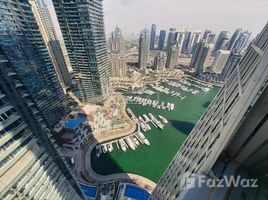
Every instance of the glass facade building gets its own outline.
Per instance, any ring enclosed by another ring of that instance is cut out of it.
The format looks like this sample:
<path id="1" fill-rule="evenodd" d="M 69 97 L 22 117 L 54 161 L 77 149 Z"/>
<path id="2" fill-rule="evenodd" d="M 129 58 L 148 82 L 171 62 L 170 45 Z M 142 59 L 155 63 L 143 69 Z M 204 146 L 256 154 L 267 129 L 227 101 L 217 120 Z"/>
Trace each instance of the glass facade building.
<path id="1" fill-rule="evenodd" d="M 77 83 L 80 94 L 80 98 L 83 103 L 92 103 L 103 104 L 110 98 L 110 80 L 109 82 L 110 72 L 107 49 L 104 26 L 102 0 L 80 1 L 58 0 L 53 0 L 54 6 L 68 53 L 73 70 L 75 79 Z"/>

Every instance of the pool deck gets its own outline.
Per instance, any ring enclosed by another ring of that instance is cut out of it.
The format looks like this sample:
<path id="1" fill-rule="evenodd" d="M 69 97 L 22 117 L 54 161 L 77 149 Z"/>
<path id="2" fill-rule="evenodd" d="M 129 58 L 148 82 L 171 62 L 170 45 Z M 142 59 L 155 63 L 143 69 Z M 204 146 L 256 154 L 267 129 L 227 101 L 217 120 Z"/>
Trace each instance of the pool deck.
<path id="1" fill-rule="evenodd" d="M 152 181 L 142 176 L 130 173 L 120 173 L 108 175 L 100 175 L 94 172 L 94 170 L 92 169 L 90 156 L 91 152 L 95 146 L 99 143 L 123 137 L 131 134 L 135 132 L 136 128 L 136 124 L 129 117 L 126 112 L 126 102 L 125 100 L 122 96 L 121 99 L 123 103 L 122 110 L 120 111 L 123 111 L 125 116 L 128 118 L 128 122 L 131 122 L 130 126 L 128 126 L 127 130 L 121 131 L 111 131 L 107 133 L 103 134 L 98 134 L 94 135 L 94 137 L 89 138 L 87 142 L 83 147 L 82 154 L 80 158 L 81 166 L 79 167 L 84 176 L 89 180 L 97 182 L 120 181 L 126 181 L 134 183 L 150 192 L 155 188 L 156 184 Z"/>

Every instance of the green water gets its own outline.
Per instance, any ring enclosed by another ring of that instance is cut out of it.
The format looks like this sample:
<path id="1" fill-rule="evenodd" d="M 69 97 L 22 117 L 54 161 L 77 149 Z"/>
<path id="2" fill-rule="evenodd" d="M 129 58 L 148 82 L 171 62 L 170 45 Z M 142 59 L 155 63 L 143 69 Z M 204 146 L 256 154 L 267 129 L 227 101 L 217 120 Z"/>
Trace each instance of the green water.
<path id="1" fill-rule="evenodd" d="M 146 95 L 135 95 L 153 99 L 160 98 L 160 101 L 175 103 L 175 109 L 171 112 L 164 110 L 159 110 L 155 108 L 147 106 L 143 106 L 136 104 L 128 104 L 128 107 L 131 108 L 137 117 L 143 114 L 147 114 L 151 112 L 156 118 L 160 114 L 169 120 L 168 124 L 165 124 L 164 130 L 157 129 L 150 123 L 152 130 L 144 133 L 145 137 L 150 141 L 150 146 L 143 145 L 139 145 L 135 151 L 129 149 L 125 152 L 117 148 L 115 144 L 113 145 L 114 149 L 111 153 L 101 154 L 100 158 L 97 158 L 94 150 L 92 151 L 91 158 L 92 167 L 96 173 L 103 175 L 126 172 L 140 175 L 146 177 L 155 182 L 157 182 L 188 135 L 209 104 L 213 99 L 219 90 L 217 87 L 213 87 L 210 91 L 206 93 L 202 91 L 195 95 L 189 94 L 179 89 L 165 84 L 161 84 L 171 89 L 170 91 L 174 90 L 181 93 L 183 96 L 187 96 L 185 100 L 180 100 L 179 97 L 172 97 L 163 93 L 150 96 Z"/>

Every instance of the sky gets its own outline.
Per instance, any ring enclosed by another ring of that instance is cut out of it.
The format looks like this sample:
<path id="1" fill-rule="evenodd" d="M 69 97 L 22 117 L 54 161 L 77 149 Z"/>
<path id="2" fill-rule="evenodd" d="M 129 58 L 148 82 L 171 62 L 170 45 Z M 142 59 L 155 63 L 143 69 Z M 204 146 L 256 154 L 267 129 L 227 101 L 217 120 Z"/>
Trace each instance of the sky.
<path id="1" fill-rule="evenodd" d="M 268 21 L 268 0 L 103 0 L 106 34 L 110 34 L 114 29 L 117 24 L 125 35 L 137 34 L 146 27 L 150 28 L 153 23 L 157 25 L 158 32 L 162 29 L 167 30 L 171 27 L 178 28 L 176 29 L 186 28 L 192 31 L 210 29 L 215 32 L 218 33 L 223 30 L 229 31 L 232 33 L 235 29 L 240 27 L 253 33 L 253 35 L 257 35 Z M 52 7 L 51 0 L 46 0 L 48 3 L 51 10 Z M 54 16 L 54 21 L 56 21 Z"/>

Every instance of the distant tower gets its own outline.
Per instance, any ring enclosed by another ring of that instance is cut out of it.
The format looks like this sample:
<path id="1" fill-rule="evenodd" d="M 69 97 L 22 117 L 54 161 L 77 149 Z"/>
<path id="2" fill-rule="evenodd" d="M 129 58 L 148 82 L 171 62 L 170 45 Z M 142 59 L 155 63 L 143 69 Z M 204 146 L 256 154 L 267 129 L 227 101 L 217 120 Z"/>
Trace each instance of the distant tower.
<path id="1" fill-rule="evenodd" d="M 163 49 L 164 51 L 165 41 L 166 35 L 166 31 L 165 30 L 161 30 L 160 33 L 158 44 L 158 50 L 162 51 Z"/>
<path id="2" fill-rule="evenodd" d="M 167 50 L 173 46 L 175 44 L 176 40 L 176 28 L 170 28 L 169 34 L 168 35 L 167 46 Z"/>
<path id="3" fill-rule="evenodd" d="M 158 52 L 158 53 L 155 57 L 154 59 L 153 70 L 163 70 L 165 67 L 166 60 L 166 56 L 165 52 Z"/>
<path id="4" fill-rule="evenodd" d="M 149 61 L 149 52 L 150 36 L 149 31 L 148 29 L 144 29 L 141 33 L 140 35 L 139 42 L 139 61 L 138 65 L 140 69 L 146 69 Z"/>
<path id="5" fill-rule="evenodd" d="M 210 45 L 207 45 L 205 40 L 201 40 L 196 46 L 195 51 L 193 55 L 190 63 L 190 67 L 195 68 L 195 72 L 197 76 L 198 75 L 203 72 L 204 72 L 204 65 L 205 61 L 209 55 L 209 51 L 211 47 Z"/>
<path id="6" fill-rule="evenodd" d="M 228 42 L 225 40 L 229 40 L 226 38 L 230 37 L 228 36 L 229 32 L 227 31 L 221 31 L 219 35 L 215 45 L 214 52 L 216 52 L 225 46 L 222 44 L 226 44 Z"/>
<path id="7" fill-rule="evenodd" d="M 207 44 L 214 44 L 215 42 L 216 34 L 214 33 L 209 33 L 207 39 Z"/>
<path id="8" fill-rule="evenodd" d="M 234 45 L 238 39 L 241 33 L 242 33 L 242 29 L 240 28 L 238 29 L 236 29 L 229 41 L 228 43 L 227 50 L 233 51 L 232 50 Z"/>
<path id="9" fill-rule="evenodd" d="M 239 53 L 241 52 L 248 46 L 250 37 L 251 35 L 251 33 L 250 33 L 246 31 L 246 32 L 241 33 L 239 37 L 233 47 L 232 52 Z"/>
<path id="10" fill-rule="evenodd" d="M 181 51 L 181 45 L 180 47 L 179 43 L 176 44 L 172 46 L 174 47 L 172 47 L 168 50 L 167 57 L 166 68 L 171 68 L 171 69 L 175 68 L 175 65 L 176 67 L 178 63 L 178 59 Z"/>
<path id="11" fill-rule="evenodd" d="M 192 33 L 192 36 L 190 42 L 188 46 L 188 52 L 192 54 L 194 53 L 195 49 L 196 46 L 199 41 L 200 41 L 202 32 L 200 31 L 196 31 Z"/>
<path id="12" fill-rule="evenodd" d="M 184 41 L 185 35 L 185 31 L 179 31 L 178 34 L 176 43 L 177 41 L 178 45 L 180 45 L 182 47 Z"/>
<path id="13" fill-rule="evenodd" d="M 154 50 L 156 35 L 156 30 L 157 26 L 154 24 L 152 24 L 151 29 L 150 44 L 150 50 Z"/>
<path id="14" fill-rule="evenodd" d="M 205 39 L 207 41 L 208 40 L 208 36 L 213 32 L 210 30 L 205 30 L 204 34 L 203 35 L 202 39 Z"/>
<path id="15" fill-rule="evenodd" d="M 190 43 L 192 33 L 191 35 L 191 32 L 187 31 L 186 31 L 184 35 L 184 38 L 182 46 L 182 53 L 184 54 L 188 54 L 189 52 L 188 51 L 188 47 Z"/>
<path id="16" fill-rule="evenodd" d="M 117 27 L 116 27 L 114 32 L 112 32 L 111 37 L 109 40 L 110 52 L 110 57 L 109 61 L 110 67 L 111 77 L 122 77 L 126 76 L 127 72 L 127 68 L 125 54 L 125 41 L 122 34 L 121 30 Z"/>
<path id="17" fill-rule="evenodd" d="M 218 50 L 216 53 L 216 55 L 214 61 L 212 65 L 212 71 L 218 74 L 220 74 L 222 71 L 230 55 L 230 51 L 226 50 Z"/>
<path id="18" fill-rule="evenodd" d="M 232 53 L 229 57 L 226 64 L 225 65 L 221 73 L 220 78 L 223 81 L 225 81 L 233 71 L 239 63 L 243 56 L 242 54 L 236 53 Z"/>

